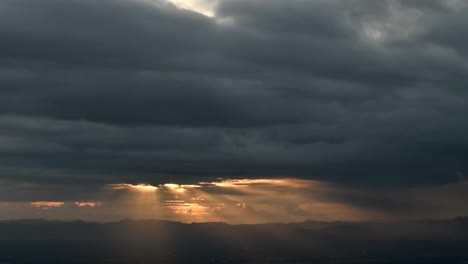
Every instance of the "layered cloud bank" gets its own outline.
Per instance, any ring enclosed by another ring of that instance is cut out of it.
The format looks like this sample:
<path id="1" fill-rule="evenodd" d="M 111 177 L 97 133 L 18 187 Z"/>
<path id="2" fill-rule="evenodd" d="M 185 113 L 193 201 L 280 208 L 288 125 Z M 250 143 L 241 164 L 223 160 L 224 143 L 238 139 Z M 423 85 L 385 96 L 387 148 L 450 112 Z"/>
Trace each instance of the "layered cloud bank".
<path id="1" fill-rule="evenodd" d="M 166 1 L 156 0 L 2 0 L 0 4 L 0 178 L 6 191 L 0 199 L 10 207 L 12 203 L 67 201 L 64 205 L 52 209 L 76 208 L 97 210 L 106 206 L 87 206 L 104 185 L 124 183 L 136 185 L 143 183 L 156 187 L 169 183 L 196 185 L 202 182 L 215 182 L 218 177 L 236 179 L 297 179 L 331 185 L 370 196 L 381 192 L 385 197 L 395 192 L 408 199 L 416 199 L 407 190 L 445 190 L 446 186 L 459 186 L 467 170 L 468 140 L 466 116 L 468 112 L 467 71 L 467 4 L 464 0 L 427 1 L 395 0 L 380 1 L 366 0 L 337 1 L 271 0 Z M 397 215 L 412 202 L 402 200 L 387 207 L 388 198 L 359 198 L 338 202 L 336 211 L 347 212 L 340 203 L 359 207 L 370 199 L 379 212 L 358 212 L 362 215 L 379 217 L 395 210 Z M 462 196 L 444 195 L 437 212 L 455 214 Z M 310 196 L 304 196 L 300 206 L 310 211 L 322 209 L 320 202 L 307 206 Z M 249 201 L 238 200 L 238 208 L 247 210 Z"/>

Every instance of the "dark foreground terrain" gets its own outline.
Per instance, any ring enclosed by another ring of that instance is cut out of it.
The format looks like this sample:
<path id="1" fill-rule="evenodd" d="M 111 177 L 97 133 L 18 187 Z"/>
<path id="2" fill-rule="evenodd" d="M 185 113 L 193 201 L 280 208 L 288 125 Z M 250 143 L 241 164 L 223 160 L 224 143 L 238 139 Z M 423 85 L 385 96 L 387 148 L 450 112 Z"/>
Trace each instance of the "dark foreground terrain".
<path id="1" fill-rule="evenodd" d="M 319 222 L 309 222 L 289 224 L 237 225 L 220 223 L 186 224 L 153 220 L 136 221 L 130 220 L 104 224 L 78 221 L 69 222 L 34 220 L 0 221 L 0 263 L 442 263 L 468 263 L 468 218 L 458 218 L 451 220 L 428 220 L 397 222 L 335 222 L 331 223 Z"/>

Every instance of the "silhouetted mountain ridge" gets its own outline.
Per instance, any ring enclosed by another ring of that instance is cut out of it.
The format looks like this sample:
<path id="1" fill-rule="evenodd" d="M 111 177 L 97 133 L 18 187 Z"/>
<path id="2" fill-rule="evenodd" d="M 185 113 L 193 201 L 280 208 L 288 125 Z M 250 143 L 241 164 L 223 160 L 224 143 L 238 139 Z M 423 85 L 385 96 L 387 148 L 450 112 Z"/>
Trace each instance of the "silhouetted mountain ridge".
<path id="1" fill-rule="evenodd" d="M 462 263 L 468 259 L 468 217 L 461 217 L 456 219 L 394 221 L 340 222 L 326 222 L 308 221 L 300 223 L 278 223 L 243 225 L 233 225 L 221 222 L 203 223 L 185 223 L 160 220 L 136 220 L 128 219 L 116 222 L 103 223 L 80 221 L 52 221 L 37 219 L 0 221 L 0 263 L 62 263 L 66 262 L 91 263 L 214 263 L 293 263 L 297 262 L 314 263 L 390 263 Z"/>
<path id="2" fill-rule="evenodd" d="M 330 222 L 310 221 L 295 223 L 274 223 L 252 224 L 233 225 L 222 222 L 188 223 L 149 219 L 141 220 L 127 219 L 115 222 L 104 223 L 90 222 L 80 220 L 70 221 L 62 221 L 38 219 L 28 219 L 0 221 L 0 231 L 3 239 L 10 238 L 20 239 L 45 238 L 50 238 L 54 237 L 62 239 L 82 237 L 87 238 L 106 238 L 106 236 L 126 238 L 122 235 L 132 238 L 154 236 L 155 239 L 163 233 L 172 232 L 173 236 L 184 231 L 186 236 L 191 232 L 207 231 L 211 229 L 221 232 L 250 232 L 254 234 L 259 232 L 288 234 L 293 234 L 298 231 L 309 235 L 328 236 L 332 238 L 347 239 L 351 238 L 372 239 L 468 239 L 468 217 L 460 217 L 452 219 L 441 219 L 437 220 L 431 219 L 400 221 L 337 222 Z"/>

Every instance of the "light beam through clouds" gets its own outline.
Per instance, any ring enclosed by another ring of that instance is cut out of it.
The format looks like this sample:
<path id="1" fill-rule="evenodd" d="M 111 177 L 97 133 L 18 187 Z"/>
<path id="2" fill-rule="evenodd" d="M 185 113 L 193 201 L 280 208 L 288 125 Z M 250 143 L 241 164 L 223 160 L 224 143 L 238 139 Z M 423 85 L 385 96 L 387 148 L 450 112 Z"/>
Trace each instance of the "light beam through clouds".
<path id="1" fill-rule="evenodd" d="M 460 202 L 468 199 L 466 192 L 468 182 L 465 177 L 460 176 L 458 182 L 441 186 L 422 187 L 393 190 L 379 190 L 352 188 L 322 181 L 287 178 L 275 179 L 221 179 L 189 184 L 165 183 L 154 185 L 147 183 L 113 183 L 102 186 L 95 191 L 75 190 L 84 193 L 79 200 L 67 198 L 64 192 L 62 200 L 44 200 L 40 198 L 51 197 L 48 189 L 40 186 L 28 186 L 28 196 L 32 194 L 38 199 L 29 201 L 21 197 L 8 196 L 8 200 L 0 199 L 0 219 L 34 218 L 55 219 L 80 219 L 105 222 L 126 219 L 157 219 L 186 222 L 223 222 L 235 224 L 243 224 L 275 222 L 299 222 L 308 220 L 329 221 L 346 221 L 390 219 L 408 219 L 424 217 L 456 217 L 462 211 L 468 213 L 465 206 Z M 19 187 L 16 183 L 2 182 L 5 190 Z M 60 191 L 60 186 L 56 186 L 55 190 Z"/>

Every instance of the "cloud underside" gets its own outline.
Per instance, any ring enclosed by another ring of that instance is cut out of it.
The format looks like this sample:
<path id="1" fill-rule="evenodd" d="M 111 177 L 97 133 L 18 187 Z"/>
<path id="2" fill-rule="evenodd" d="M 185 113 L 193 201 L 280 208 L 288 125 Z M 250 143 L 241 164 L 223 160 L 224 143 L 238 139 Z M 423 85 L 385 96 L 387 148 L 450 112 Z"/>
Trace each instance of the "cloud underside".
<path id="1" fill-rule="evenodd" d="M 0 4 L 0 179 L 23 185 L 59 185 L 64 199 L 68 189 L 79 188 L 83 191 L 114 183 L 147 183 L 156 186 L 169 182 L 195 184 L 217 178 L 292 178 L 331 183 L 353 189 L 394 188 L 399 189 L 454 184 L 466 173 L 468 152 L 467 51 L 467 3 L 461 0 L 429 1 L 394 0 L 380 1 L 361 0 L 341 1 L 220 0 L 180 3 L 155 0 L 42 0 L 2 0 Z M 27 202 L 42 200 L 31 196 Z"/>

